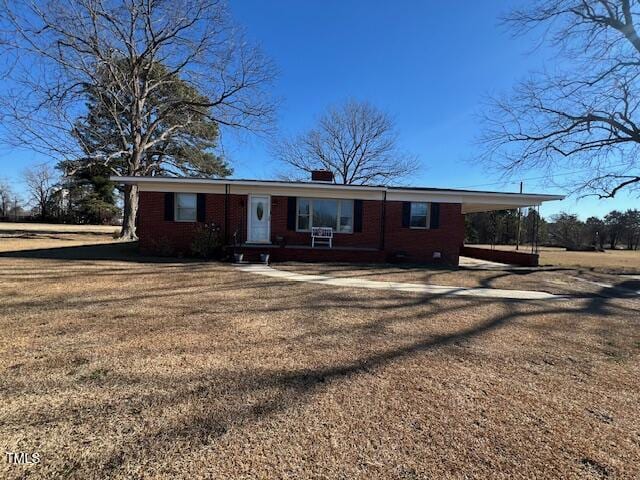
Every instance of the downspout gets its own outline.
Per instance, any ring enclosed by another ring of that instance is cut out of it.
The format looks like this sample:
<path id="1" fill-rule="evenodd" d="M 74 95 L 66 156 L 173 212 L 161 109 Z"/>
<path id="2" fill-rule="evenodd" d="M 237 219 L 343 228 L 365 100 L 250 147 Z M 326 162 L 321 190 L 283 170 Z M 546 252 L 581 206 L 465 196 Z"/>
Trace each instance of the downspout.
<path id="1" fill-rule="evenodd" d="M 534 235 L 533 240 L 531 247 L 533 251 L 533 253 L 538 253 L 538 234 L 540 226 L 539 222 L 540 220 L 540 205 L 537 205 L 534 207 L 536 211 L 536 215 L 535 224 L 533 228 Z"/>
<path id="2" fill-rule="evenodd" d="M 380 250 L 383 251 L 385 250 L 385 245 L 386 223 L 386 206 L 387 190 L 385 189 L 383 194 L 381 218 L 381 243 Z"/>
<path id="3" fill-rule="evenodd" d="M 229 218 L 228 214 L 229 196 L 229 184 L 225 184 L 224 210 L 224 231 L 225 245 L 229 245 Z"/>

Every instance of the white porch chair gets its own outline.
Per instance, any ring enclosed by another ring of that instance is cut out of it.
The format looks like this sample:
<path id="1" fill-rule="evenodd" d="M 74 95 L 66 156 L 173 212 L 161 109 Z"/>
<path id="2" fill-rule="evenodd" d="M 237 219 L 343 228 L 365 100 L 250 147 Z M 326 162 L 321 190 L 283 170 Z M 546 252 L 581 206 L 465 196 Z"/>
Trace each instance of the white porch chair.
<path id="1" fill-rule="evenodd" d="M 330 227 L 312 227 L 311 235 L 312 241 L 312 247 L 315 247 L 317 242 L 319 246 L 320 245 L 327 245 L 332 249 L 333 229 Z"/>

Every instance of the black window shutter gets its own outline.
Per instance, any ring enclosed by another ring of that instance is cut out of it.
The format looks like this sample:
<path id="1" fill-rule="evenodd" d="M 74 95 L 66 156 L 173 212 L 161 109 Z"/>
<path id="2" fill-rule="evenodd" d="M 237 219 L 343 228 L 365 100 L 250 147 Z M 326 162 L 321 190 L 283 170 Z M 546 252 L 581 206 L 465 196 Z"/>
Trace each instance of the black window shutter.
<path id="1" fill-rule="evenodd" d="M 296 217 L 297 211 L 296 213 L 297 203 L 297 197 L 288 197 L 287 208 L 287 230 L 295 231 L 296 227 Z"/>
<path id="2" fill-rule="evenodd" d="M 165 193 L 164 202 L 164 221 L 174 221 L 174 193 L 168 193 Z"/>
<path id="3" fill-rule="evenodd" d="M 411 206 L 411 202 L 403 202 L 402 207 L 402 226 L 407 228 L 410 227 L 410 218 Z"/>
<path id="4" fill-rule="evenodd" d="M 429 228 L 434 229 L 435 229 L 439 228 L 440 218 L 440 203 L 431 203 L 430 206 L 431 211 L 430 212 L 430 224 Z"/>
<path id="5" fill-rule="evenodd" d="M 197 196 L 197 221 L 200 222 L 205 222 L 206 220 L 206 194 L 202 193 L 198 193 Z"/>
<path id="6" fill-rule="evenodd" d="M 362 232 L 362 227 L 363 221 L 362 217 L 363 207 L 363 201 L 356 199 L 354 202 L 354 211 L 353 226 L 354 232 Z"/>

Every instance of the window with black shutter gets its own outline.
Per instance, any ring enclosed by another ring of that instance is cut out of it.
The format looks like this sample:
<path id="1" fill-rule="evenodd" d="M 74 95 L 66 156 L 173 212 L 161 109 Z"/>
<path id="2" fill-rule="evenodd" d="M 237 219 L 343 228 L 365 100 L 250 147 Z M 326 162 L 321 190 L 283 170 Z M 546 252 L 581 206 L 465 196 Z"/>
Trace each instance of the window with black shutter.
<path id="1" fill-rule="evenodd" d="M 196 217 L 198 222 L 206 222 L 206 194 L 202 193 L 197 193 L 197 215 Z"/>
<path id="2" fill-rule="evenodd" d="M 287 230 L 294 231 L 296 230 L 297 201 L 296 197 L 288 197 L 287 206 Z"/>
<path id="3" fill-rule="evenodd" d="M 410 228 L 411 203 L 411 202 L 403 202 L 402 205 L 402 226 L 406 228 Z"/>
<path id="4" fill-rule="evenodd" d="M 440 203 L 431 203 L 430 206 L 430 224 L 429 228 L 434 229 L 435 229 L 439 228 L 440 224 Z"/>
<path id="5" fill-rule="evenodd" d="M 164 194 L 164 221 L 174 221 L 175 210 L 174 207 L 175 196 L 174 193 L 168 193 L 170 192 Z"/>
<path id="6" fill-rule="evenodd" d="M 354 228 L 354 232 L 362 232 L 363 222 L 363 200 L 354 200 L 353 209 L 354 207 L 354 218 L 353 222 Z"/>

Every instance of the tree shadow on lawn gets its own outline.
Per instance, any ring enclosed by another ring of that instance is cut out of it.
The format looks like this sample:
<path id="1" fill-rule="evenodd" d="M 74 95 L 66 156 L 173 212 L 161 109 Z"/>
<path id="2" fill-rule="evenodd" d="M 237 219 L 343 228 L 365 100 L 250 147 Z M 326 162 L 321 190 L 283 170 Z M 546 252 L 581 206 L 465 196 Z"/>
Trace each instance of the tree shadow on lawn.
<path id="1" fill-rule="evenodd" d="M 571 316 L 574 323 L 579 324 L 584 315 L 598 315 L 607 322 L 607 315 L 631 315 L 638 310 L 620 304 L 608 288 L 602 288 L 598 293 L 569 301 L 559 300 L 542 302 L 481 299 L 391 292 L 371 292 L 372 299 L 385 298 L 384 302 L 361 299 L 350 290 L 313 284 L 298 284 L 238 272 L 238 278 L 215 286 L 216 292 L 251 288 L 262 292 L 274 287 L 274 294 L 267 293 L 257 307 L 237 306 L 245 315 L 274 314 L 314 307 L 314 312 L 298 317 L 298 323 L 303 323 L 301 333 L 281 339 L 270 339 L 275 344 L 291 346 L 306 360 L 308 348 L 333 351 L 349 338 L 364 346 L 356 358 L 345 361 L 334 355 L 323 355 L 324 361 L 309 368 L 294 368 L 239 370 L 207 369 L 177 381 L 173 374 L 107 374 L 106 381 L 119 385 L 146 385 L 153 394 L 142 393 L 128 402 L 127 410 L 143 411 L 153 404 L 168 408 L 180 405 L 191 405 L 187 413 L 178 419 L 155 426 L 145 426 L 141 421 L 129 436 L 123 438 L 102 456 L 89 459 L 106 477 L 127 462 L 163 456 L 173 451 L 174 442 L 189 441 L 194 448 L 222 438 L 232 427 L 243 427 L 287 411 L 305 403 L 331 385 L 369 374 L 387 366 L 437 349 L 467 344 L 509 324 L 526 322 L 528 328 L 536 328 L 536 317 L 550 315 Z M 135 252 L 135 243 L 98 245 L 0 253 L 0 258 L 37 258 L 65 260 L 114 260 L 144 263 L 183 263 L 193 266 L 191 260 L 144 257 Z M 146 300 L 155 301 L 163 300 L 162 307 L 170 308 L 171 300 L 183 294 L 185 289 L 160 289 L 143 286 L 139 292 L 122 297 L 65 299 L 65 292 L 61 293 L 59 306 L 49 298 L 30 301 L 17 306 L 54 311 L 96 303 L 115 304 Z M 394 333 L 391 327 L 423 321 L 442 315 L 455 315 L 463 309 L 472 310 L 493 304 L 500 305 L 500 312 L 485 319 L 446 333 L 406 334 Z M 374 320 L 355 325 L 326 325 L 314 313 L 345 306 L 356 312 L 374 310 L 382 314 Z M 96 398 L 83 407 L 87 416 L 97 420 L 99 428 L 105 411 L 120 400 L 112 398 L 102 401 Z M 303 301 L 292 306 L 279 287 L 292 286 L 292 292 L 308 292 L 316 302 Z M 53 410 L 43 414 L 48 424 L 67 421 L 66 412 Z M 212 290 L 206 282 L 191 285 L 188 293 L 197 297 Z M 396 345 L 377 345 L 380 335 L 392 336 Z M 234 305 L 223 301 L 215 305 L 218 314 Z M 102 379 L 87 379 L 100 389 Z M 463 350 L 450 351 L 452 357 L 465 354 Z M 83 274 L 98 274 L 101 269 L 95 268 Z M 404 310 L 417 307 L 417 311 L 406 314 Z M 506 275 L 503 271 L 494 273 L 496 278 Z M 491 287 L 492 280 L 487 278 L 485 286 Z M 183 307 L 176 302 L 176 314 Z M 105 275 L 114 273 L 107 267 Z M 19 389 L 12 395 L 21 395 Z"/>
<path id="2" fill-rule="evenodd" d="M 263 370 L 235 372 L 213 371 L 203 372 L 194 378 L 185 379 L 184 385 L 197 385 L 189 389 L 175 384 L 175 379 L 153 379 L 152 382 L 166 381 L 165 391 L 174 391 L 160 400 L 165 406 L 186 403 L 196 405 L 189 414 L 173 425 L 165 425 L 154 431 L 146 431 L 118 446 L 116 452 L 104 463 L 107 467 L 104 473 L 108 473 L 122 455 L 135 447 L 149 450 L 144 454 L 159 455 L 171 447 L 172 442 L 188 439 L 191 446 L 206 445 L 225 435 L 231 427 L 241 427 L 283 412 L 306 401 L 332 384 L 372 373 L 377 369 L 439 348 L 460 346 L 513 322 L 535 321 L 537 316 L 571 314 L 578 319 L 583 315 L 601 314 L 616 307 L 608 305 L 609 299 L 600 298 L 571 308 L 558 303 L 537 307 L 528 311 L 518 308 L 519 302 L 504 301 L 505 311 L 479 323 L 445 334 L 428 335 L 417 339 L 407 338 L 397 339 L 404 344 L 397 347 L 364 353 L 352 361 L 332 362 L 312 368 Z M 347 329 L 316 330 L 307 338 L 299 336 L 285 341 L 315 340 L 316 345 L 322 345 L 326 348 L 336 348 L 332 342 L 321 342 L 322 337 L 339 335 L 343 338 L 358 331 L 364 343 L 368 336 L 391 324 L 411 322 L 417 319 L 392 315 L 378 320 L 376 324 Z M 456 301 L 450 306 L 437 306 L 438 295 L 425 298 L 409 300 L 408 304 L 398 306 L 432 305 L 431 315 L 456 312 L 461 307 L 471 308 L 491 302 L 486 300 Z M 207 403 L 224 397 L 226 410 L 222 412 L 207 407 Z M 160 438 L 167 443 L 160 448 L 153 443 Z M 150 381 L 143 379 L 121 378 L 120 381 Z M 259 398 L 259 401 L 247 403 L 247 397 Z"/>
<path id="3" fill-rule="evenodd" d="M 198 260 L 164 257 L 144 256 L 139 253 L 138 248 L 138 242 L 133 241 L 131 242 L 118 242 L 62 247 L 0 252 L 0 258 L 50 259 L 51 260 L 79 260 L 86 261 L 109 260 L 114 260 L 126 262 L 147 263 L 159 263 L 194 262 Z"/>
<path id="4" fill-rule="evenodd" d="M 55 232 L 56 231 L 36 230 L 0 230 L 0 239 L 4 238 L 9 239 L 48 239 L 65 241 L 74 239 L 68 237 L 71 235 L 75 235 L 83 237 L 92 237 L 110 239 L 108 238 L 113 238 L 113 234 L 106 232 L 78 231 L 72 231 L 74 230 Z"/>
<path id="5" fill-rule="evenodd" d="M 304 350 L 312 341 L 316 349 L 336 349 L 335 342 L 355 337 L 365 347 L 355 359 L 347 361 L 334 360 L 337 356 L 325 355 L 326 361 L 309 368 L 294 368 L 239 370 L 210 369 L 176 380 L 174 375 L 115 374 L 107 377 L 117 385 L 149 385 L 151 391 L 163 393 L 143 394 L 130 400 L 127 409 L 143 412 L 150 404 L 169 409 L 178 405 L 191 405 L 183 415 L 159 425 L 133 429 L 133 433 L 104 451 L 105 455 L 87 460 L 105 476 L 112 474 L 128 462 L 161 458 L 173 451 L 175 442 L 188 442 L 192 449 L 220 440 L 231 428 L 241 428 L 282 413 L 305 403 L 331 385 L 372 373 L 381 368 L 440 348 L 455 347 L 480 338 L 511 323 L 523 321 L 535 325 L 537 317 L 547 315 L 572 315 L 578 323 L 583 315 L 620 313 L 621 305 L 613 304 L 611 298 L 604 296 L 574 301 L 534 302 L 500 301 L 500 311 L 486 319 L 449 332 L 416 336 L 390 332 L 387 327 L 400 324 L 408 324 L 445 314 L 454 315 L 462 309 L 473 310 L 496 302 L 488 299 L 453 298 L 442 295 L 424 295 L 389 293 L 393 300 L 383 302 L 352 299 L 349 309 L 360 311 L 368 309 L 386 312 L 373 321 L 359 325 L 329 327 L 313 316 L 303 316 L 300 320 L 309 324 L 305 334 L 282 339 L 273 338 L 276 343 L 291 345 L 297 349 L 297 355 L 306 355 Z M 350 298 L 349 292 L 333 288 L 305 285 L 321 299 L 320 309 L 344 308 L 344 301 Z M 264 306 L 245 310 L 249 314 L 283 311 L 289 308 L 279 291 L 264 300 Z M 100 418 L 106 406 L 95 401 L 87 405 L 85 414 L 92 418 Z M 382 333 L 394 336 L 395 346 L 379 348 L 376 337 Z M 255 278 L 243 284 L 282 286 L 283 282 Z M 47 414 L 47 422 L 65 421 L 64 415 L 56 415 L 55 411 Z M 400 309 L 421 307 L 410 315 L 397 315 Z M 451 350 L 451 356 L 463 355 L 463 351 Z M 78 465 L 79 470 L 89 465 Z"/>
<path id="6" fill-rule="evenodd" d="M 89 261 L 109 260 L 140 263 L 193 263 L 202 262 L 202 259 L 177 257 L 162 257 L 142 254 L 139 250 L 137 241 L 117 241 L 71 246 L 14 250 L 0 252 L 0 258 L 14 258 L 60 260 Z"/>
<path id="7" fill-rule="evenodd" d="M 615 284 L 614 287 L 620 289 L 628 290 L 631 294 L 635 293 L 636 298 L 640 297 L 640 279 L 624 279 L 619 283 Z"/>

